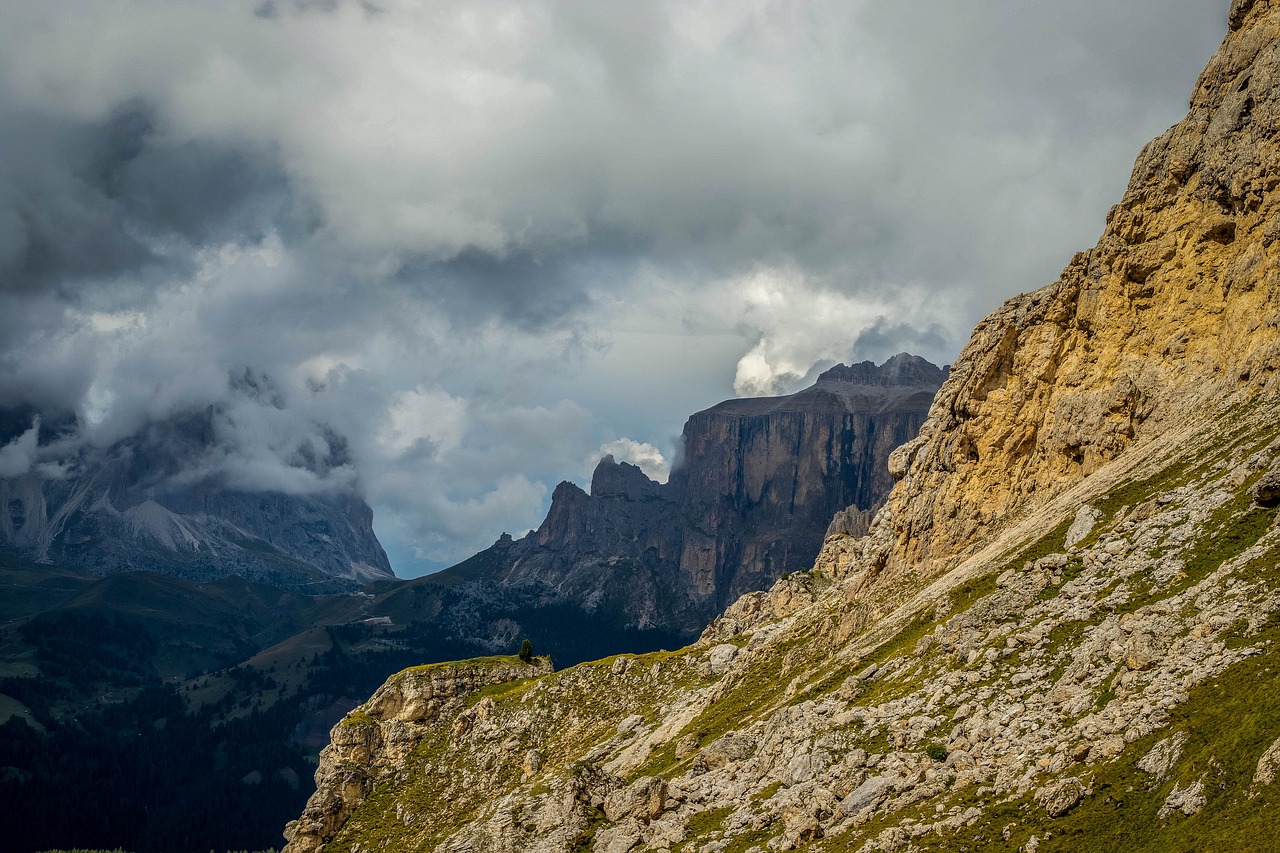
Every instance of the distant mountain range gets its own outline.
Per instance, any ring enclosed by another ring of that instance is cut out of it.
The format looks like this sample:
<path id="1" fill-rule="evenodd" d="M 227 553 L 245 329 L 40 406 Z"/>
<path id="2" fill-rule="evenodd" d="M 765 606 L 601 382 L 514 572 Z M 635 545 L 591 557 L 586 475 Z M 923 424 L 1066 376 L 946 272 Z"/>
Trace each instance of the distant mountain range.
<path id="1" fill-rule="evenodd" d="M 254 493 L 227 488 L 214 479 L 185 476 L 215 444 L 210 412 L 203 412 L 156 423 L 106 448 L 79 447 L 52 472 L 38 467 L 0 483 L 0 544 L 36 561 L 101 576 L 123 571 L 149 571 L 204 581 L 235 575 L 285 588 L 315 591 L 353 591 L 370 580 L 394 578 L 385 552 L 373 532 L 371 508 L 352 491 L 320 496 Z M 0 419 L 0 447 L 36 424 L 43 444 L 70 430 L 66 421 L 42 421 L 29 412 L 7 412 Z M 312 468 L 334 466 L 342 459 L 311 460 Z"/>
<path id="2" fill-rule="evenodd" d="M 562 482 L 543 525 L 518 541 L 504 535 L 492 547 L 446 571 L 413 580 L 394 579 L 372 529 L 370 508 L 352 493 L 314 497 L 246 493 L 176 476 L 213 441 L 206 416 L 161 423 L 105 449 L 82 451 L 60 471 L 31 470 L 0 482 L 0 659 L 0 812 L 15 850 L 122 846 L 135 852 L 267 848 L 311 792 L 310 759 L 326 741 L 329 728 L 391 673 L 412 665 L 515 650 L 526 636 L 559 667 L 612 654 L 678 647 L 692 638 L 734 597 L 812 563 L 835 515 L 839 533 L 860 525 L 892 485 L 886 461 L 890 451 L 915 435 L 946 372 L 915 356 L 899 355 L 878 367 L 871 363 L 831 368 L 812 387 L 791 396 L 729 401 L 691 416 L 684 430 L 684 454 L 668 484 L 653 482 L 634 466 L 606 457 L 595 470 L 590 492 Z M 0 422 L 3 444 L 31 429 L 34 414 L 9 412 Z M 42 440 L 58 441 L 72 425 L 45 420 Z M 337 457 L 309 463 L 319 468 L 344 462 Z"/>

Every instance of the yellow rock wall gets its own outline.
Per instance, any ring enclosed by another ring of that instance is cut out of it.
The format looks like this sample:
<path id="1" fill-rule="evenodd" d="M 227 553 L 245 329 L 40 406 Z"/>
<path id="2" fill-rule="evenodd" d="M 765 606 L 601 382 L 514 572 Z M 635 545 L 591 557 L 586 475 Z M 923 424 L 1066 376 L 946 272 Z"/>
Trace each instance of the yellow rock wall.
<path id="1" fill-rule="evenodd" d="M 1104 233 L 1094 249 L 1077 254 L 1057 281 L 1036 292 L 1015 297 L 980 323 L 934 404 L 920 438 L 900 450 L 891 463 L 901 477 L 873 531 L 873 564 L 892 578 L 908 571 L 929 575 L 974 540 L 989 523 L 1022 505 L 1028 498 L 1075 483 L 1130 445 L 1176 421 L 1205 400 L 1238 394 L 1276 393 L 1280 352 L 1280 156 L 1276 134 L 1280 124 L 1280 3 L 1237 0 L 1231 10 L 1232 30 L 1196 84 L 1187 118 L 1144 148 L 1122 202 L 1109 212 Z"/>

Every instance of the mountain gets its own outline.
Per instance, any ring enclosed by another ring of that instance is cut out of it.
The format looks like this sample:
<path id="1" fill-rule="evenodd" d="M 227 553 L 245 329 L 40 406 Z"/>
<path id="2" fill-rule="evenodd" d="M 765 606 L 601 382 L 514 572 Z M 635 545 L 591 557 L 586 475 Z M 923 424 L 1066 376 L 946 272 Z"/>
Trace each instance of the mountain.
<path id="1" fill-rule="evenodd" d="M 210 411 L 158 422 L 105 448 L 80 447 L 53 465 L 39 466 L 0 480 L 0 545 L 37 561 L 102 575 L 125 571 L 153 571 L 205 582 L 236 575 L 277 586 L 318 591 L 353 589 L 370 580 L 393 577 L 387 558 L 372 529 L 372 510 L 352 491 L 307 495 L 245 491 L 228 487 L 215 478 L 192 475 L 215 447 L 216 437 Z M 0 420 L 0 447 L 31 429 L 41 445 L 55 444 L 74 430 L 74 423 L 43 420 L 29 412 L 8 412 Z M 303 461 L 308 470 L 323 471 L 341 464 L 341 442 L 335 438 L 330 458 Z"/>
<path id="2" fill-rule="evenodd" d="M 1280 3 L 1233 0 L 1228 35 L 1197 83 L 1187 118 L 1145 148 L 1097 246 L 1076 256 L 1055 284 L 1013 299 L 980 323 L 931 407 L 928 423 L 890 461 L 898 481 L 864 537 L 830 536 L 811 569 L 739 598 L 693 645 L 672 653 L 617 657 L 480 688 L 474 660 L 396 676 L 336 727 L 317 772 L 318 791 L 286 832 L 289 850 L 696 851 L 1165 850 L 1270 850 L 1280 797 L 1280 380 Z"/>
<path id="3" fill-rule="evenodd" d="M 832 369 L 812 388 L 788 397 L 724 403 L 689 419 L 686 464 L 667 485 L 653 482 L 632 465 L 604 460 L 588 494 L 564 483 L 542 528 L 519 542 L 506 538 L 452 570 L 408 581 L 381 576 L 356 587 L 364 567 L 386 561 L 368 527 L 368 508 L 351 497 L 240 493 L 188 475 L 216 443 L 207 415 L 159 423 L 105 449 L 55 453 L 77 433 L 74 420 L 43 419 L 32 433 L 33 412 L 0 413 L 0 446 L 34 439 L 63 465 L 35 467 L 0 482 L 9 509 L 6 550 L 0 557 L 0 820 L 13 827 L 6 839 L 12 850 L 117 846 L 139 852 L 269 847 L 307 799 L 314 758 L 331 727 L 391 674 L 414 664 L 514 651 L 524 637 L 564 665 L 618 653 L 677 647 L 695 638 L 737 584 L 750 589 L 816 556 L 831 515 L 843 507 L 856 525 L 888 490 L 886 459 L 892 448 L 914 435 L 944 372 L 905 354 L 878 368 L 870 363 Z M 686 536 L 717 541 L 713 576 L 722 591 L 695 596 L 679 561 Z M 318 471 L 344 463 L 336 437 L 329 458 L 302 461 Z M 659 609 L 674 600 L 684 608 L 667 620 Z M 654 557 L 672 533 L 671 560 Z"/>
<path id="4" fill-rule="evenodd" d="M 811 565 L 836 512 L 855 525 L 884 499 L 893 483 L 886 464 L 891 451 L 915 436 L 947 371 L 904 352 L 877 366 L 871 362 L 832 367 L 809 388 L 788 396 L 729 400 L 689 417 L 682 435 L 683 454 L 667 484 L 654 483 L 638 467 L 606 457 L 595 468 L 589 494 L 568 481 L 556 487 L 547 517 L 538 529 L 516 542 L 505 536 L 487 551 L 440 575 L 441 579 L 500 589 L 531 603 L 577 605 L 588 612 L 608 613 L 619 626 L 662 629 L 692 636 L 741 593 L 765 587 L 782 574 Z"/>

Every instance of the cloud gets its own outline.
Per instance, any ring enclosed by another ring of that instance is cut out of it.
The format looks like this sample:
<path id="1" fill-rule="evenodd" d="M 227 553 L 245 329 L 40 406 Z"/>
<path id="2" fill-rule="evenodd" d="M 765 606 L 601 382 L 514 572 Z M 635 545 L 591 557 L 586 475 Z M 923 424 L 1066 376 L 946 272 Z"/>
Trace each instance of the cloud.
<path id="1" fill-rule="evenodd" d="M 667 482 L 670 472 L 669 462 L 657 447 L 647 442 L 640 442 L 625 437 L 602 444 L 591 462 L 592 467 L 605 456 L 611 455 L 618 462 L 626 462 L 639 467 L 644 474 L 654 481 L 661 483 Z"/>
<path id="2" fill-rule="evenodd" d="M 823 0 L 528 2 L 229 2 L 185 5 L 157 0 L 8 0 L 0 43 L 0 404 L 80 417 L 82 441 L 104 446 L 168 418 L 213 411 L 217 446 L 190 465 L 189 477 L 215 475 L 239 486 L 304 492 L 354 488 L 367 496 L 402 572 L 435 567 L 539 521 L 551 487 L 604 445 L 633 441 L 613 454 L 660 471 L 686 415 L 730 395 L 790 392 L 831 361 L 883 357 L 904 349 L 951 361 L 975 321 L 1010 295 L 1050 282 L 1076 249 L 1092 244 L 1141 144 L 1179 118 L 1196 75 L 1225 30 L 1225 9 L 1197 0 L 1087 0 L 1067 5 Z"/>
<path id="3" fill-rule="evenodd" d="M 37 416 L 30 428 L 0 448 L 0 478 L 9 478 L 22 476 L 30 472 L 37 459 L 40 420 Z"/>
<path id="4" fill-rule="evenodd" d="M 817 367 L 881 354 L 874 336 L 892 327 L 895 340 L 929 345 L 913 349 L 933 357 L 962 331 L 955 327 L 956 308 L 946 293 L 930 296 L 924 288 L 903 284 L 892 291 L 892 297 L 843 293 L 823 281 L 811 281 L 802 269 L 791 267 L 758 269 L 740 278 L 723 283 L 722 303 L 736 307 L 738 324 L 756 340 L 753 347 L 738 360 L 733 384 L 734 392 L 741 397 L 776 395 L 796 391 Z"/>

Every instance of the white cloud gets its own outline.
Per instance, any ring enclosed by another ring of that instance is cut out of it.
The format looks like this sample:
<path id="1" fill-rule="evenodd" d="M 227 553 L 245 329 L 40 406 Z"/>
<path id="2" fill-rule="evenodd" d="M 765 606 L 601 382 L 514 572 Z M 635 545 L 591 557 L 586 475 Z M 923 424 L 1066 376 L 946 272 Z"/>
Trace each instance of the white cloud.
<path id="1" fill-rule="evenodd" d="M 21 476 L 27 474 L 35 464 L 37 457 L 40 420 L 38 416 L 31 427 L 19 436 L 0 448 L 0 478 L 8 478 Z"/>
<path id="2" fill-rule="evenodd" d="M 670 466 L 668 461 L 657 447 L 647 442 L 640 442 L 625 437 L 602 444 L 590 464 L 594 466 L 603 456 L 610 455 L 618 462 L 626 462 L 637 466 L 649 478 L 660 483 L 666 483 L 670 473 Z"/>

